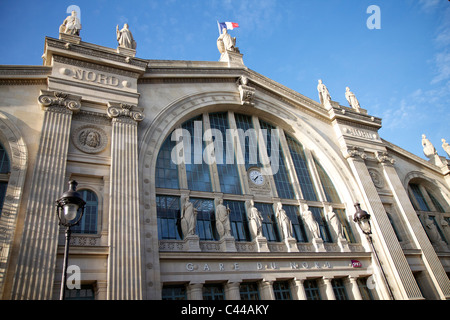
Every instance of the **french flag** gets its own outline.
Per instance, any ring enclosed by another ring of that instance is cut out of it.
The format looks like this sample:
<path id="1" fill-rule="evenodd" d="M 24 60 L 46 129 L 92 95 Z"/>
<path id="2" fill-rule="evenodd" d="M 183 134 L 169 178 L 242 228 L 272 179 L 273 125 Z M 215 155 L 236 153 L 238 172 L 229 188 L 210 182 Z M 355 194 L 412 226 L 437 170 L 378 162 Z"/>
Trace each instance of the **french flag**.
<path id="1" fill-rule="evenodd" d="M 235 28 L 239 27 L 238 23 L 232 22 L 218 22 L 220 32 L 222 35 L 223 29 L 232 30 Z"/>

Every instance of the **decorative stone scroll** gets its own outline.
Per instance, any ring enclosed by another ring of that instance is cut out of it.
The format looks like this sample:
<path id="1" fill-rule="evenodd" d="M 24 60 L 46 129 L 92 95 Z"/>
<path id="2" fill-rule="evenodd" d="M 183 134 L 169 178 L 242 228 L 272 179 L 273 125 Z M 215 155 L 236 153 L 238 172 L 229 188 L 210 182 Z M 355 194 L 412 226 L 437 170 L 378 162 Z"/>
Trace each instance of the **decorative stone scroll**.
<path id="1" fill-rule="evenodd" d="M 73 113 L 77 113 L 81 108 L 81 97 L 61 92 L 41 91 L 43 93 L 38 97 L 38 101 L 42 106 L 43 108 L 48 107 L 59 107 L 63 109 L 66 108 L 73 112 Z"/>
<path id="2" fill-rule="evenodd" d="M 359 148 L 355 146 L 351 147 L 349 147 L 344 155 L 346 159 L 351 158 L 356 159 L 360 158 L 363 160 L 367 158 L 367 156 L 365 153 L 363 148 Z"/>
<path id="3" fill-rule="evenodd" d="M 121 103 L 119 104 L 109 103 L 109 108 L 108 106 L 107 112 L 108 116 L 114 120 L 118 120 L 128 122 L 139 122 L 143 120 L 144 119 L 144 115 L 142 112 L 138 111 L 132 111 L 132 109 L 136 106 Z"/>
<path id="4" fill-rule="evenodd" d="M 379 151 L 375 152 L 376 159 L 382 164 L 392 164 L 392 166 L 395 162 L 395 159 L 391 158 L 387 152 L 377 152 Z"/>

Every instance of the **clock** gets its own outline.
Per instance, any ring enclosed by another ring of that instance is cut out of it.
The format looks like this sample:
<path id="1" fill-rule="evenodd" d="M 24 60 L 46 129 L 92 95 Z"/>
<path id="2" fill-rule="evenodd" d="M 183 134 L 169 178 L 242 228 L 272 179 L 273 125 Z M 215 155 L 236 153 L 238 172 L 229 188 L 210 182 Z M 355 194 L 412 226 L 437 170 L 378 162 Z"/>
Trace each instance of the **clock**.
<path id="1" fill-rule="evenodd" d="M 248 170 L 248 175 L 251 182 L 256 185 L 260 186 L 264 184 L 265 180 L 264 176 L 259 169 L 253 169 L 255 168 Z"/>

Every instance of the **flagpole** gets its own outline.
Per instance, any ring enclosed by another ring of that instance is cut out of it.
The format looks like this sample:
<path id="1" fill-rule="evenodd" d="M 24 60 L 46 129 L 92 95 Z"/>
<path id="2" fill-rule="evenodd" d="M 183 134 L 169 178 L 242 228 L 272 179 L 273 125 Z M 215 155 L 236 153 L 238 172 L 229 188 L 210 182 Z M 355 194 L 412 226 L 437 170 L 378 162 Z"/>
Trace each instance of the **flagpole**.
<path id="1" fill-rule="evenodd" d="M 216 20 L 217 22 L 219 34 L 220 37 L 221 33 L 220 26 L 218 20 Z"/>

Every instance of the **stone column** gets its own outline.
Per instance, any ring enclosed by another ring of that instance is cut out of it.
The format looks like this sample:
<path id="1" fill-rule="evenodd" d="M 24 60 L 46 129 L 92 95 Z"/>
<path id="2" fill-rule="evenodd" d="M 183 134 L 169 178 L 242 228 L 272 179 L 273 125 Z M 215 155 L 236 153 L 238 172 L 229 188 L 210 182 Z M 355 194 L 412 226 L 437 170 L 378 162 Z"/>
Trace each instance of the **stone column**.
<path id="1" fill-rule="evenodd" d="M 450 299 L 450 282 L 446 273 L 428 238 L 424 229 L 410 201 L 406 191 L 393 165 L 395 162 L 387 153 L 377 153 L 376 156 L 383 169 L 384 177 L 387 182 L 397 204 L 398 210 L 405 220 L 409 229 L 409 233 L 418 247 L 422 250 L 422 259 L 441 299 Z"/>
<path id="2" fill-rule="evenodd" d="M 33 177 L 30 186 L 30 192 L 27 205 L 22 238 L 17 260 L 17 266 L 11 295 L 11 299 L 30 299 L 34 300 L 51 299 L 55 272 L 57 246 L 58 242 L 59 224 L 54 203 L 66 189 L 65 182 L 66 164 L 70 133 L 72 114 L 79 111 L 81 107 L 80 101 L 81 97 L 58 92 L 42 91 L 38 99 L 44 112 L 44 117 L 35 164 Z"/>
<path id="3" fill-rule="evenodd" d="M 326 293 L 327 300 L 336 300 L 336 299 L 331 282 L 332 279 L 323 277 L 323 284 L 325 291 L 325 295 Z"/>
<path id="4" fill-rule="evenodd" d="M 361 190 L 365 205 L 368 206 L 365 210 L 371 215 L 372 234 L 373 242 L 385 271 L 389 285 L 394 293 L 395 297 L 399 299 L 422 299 L 422 295 L 415 280 L 405 256 L 386 213 L 382 202 L 370 175 L 364 160 L 367 156 L 362 149 L 354 147 L 348 150 L 347 159 L 354 176 Z M 385 288 L 384 293 L 389 300 L 388 288 Z M 381 272 L 380 267 L 374 262 L 377 271 Z M 384 278 L 380 275 L 379 279 Z M 384 282 L 381 286 L 385 287 Z"/>
<path id="5" fill-rule="evenodd" d="M 226 300 L 240 300 L 240 282 L 228 282 L 225 286 L 225 292 Z"/>
<path id="6" fill-rule="evenodd" d="M 358 286 L 356 277 L 349 276 L 348 281 L 349 281 L 348 286 L 350 289 L 354 300 L 361 300 L 363 299 Z"/>
<path id="7" fill-rule="evenodd" d="M 106 113 L 112 118 L 111 160 L 110 179 L 109 230 L 109 241 L 110 251 L 108 261 L 108 292 L 107 299 L 117 300 L 134 299 L 142 299 L 143 285 L 143 274 L 141 266 L 140 225 L 139 215 L 138 166 L 138 146 L 137 126 L 139 122 L 143 120 L 143 114 L 138 111 L 132 111 L 133 106 L 122 104 L 114 104 L 110 103 Z"/>
<path id="8" fill-rule="evenodd" d="M 297 300 L 307 300 L 306 291 L 305 293 L 304 283 L 305 279 L 296 279 L 294 280 L 295 284 L 294 296 Z"/>
<path id="9" fill-rule="evenodd" d="M 275 298 L 273 290 L 273 281 L 267 280 L 262 280 L 261 283 L 260 287 L 261 289 L 261 299 L 264 300 L 274 300 Z"/>
<path id="10" fill-rule="evenodd" d="M 203 300 L 203 284 L 201 283 L 192 283 L 188 285 L 189 293 L 189 300 Z"/>

